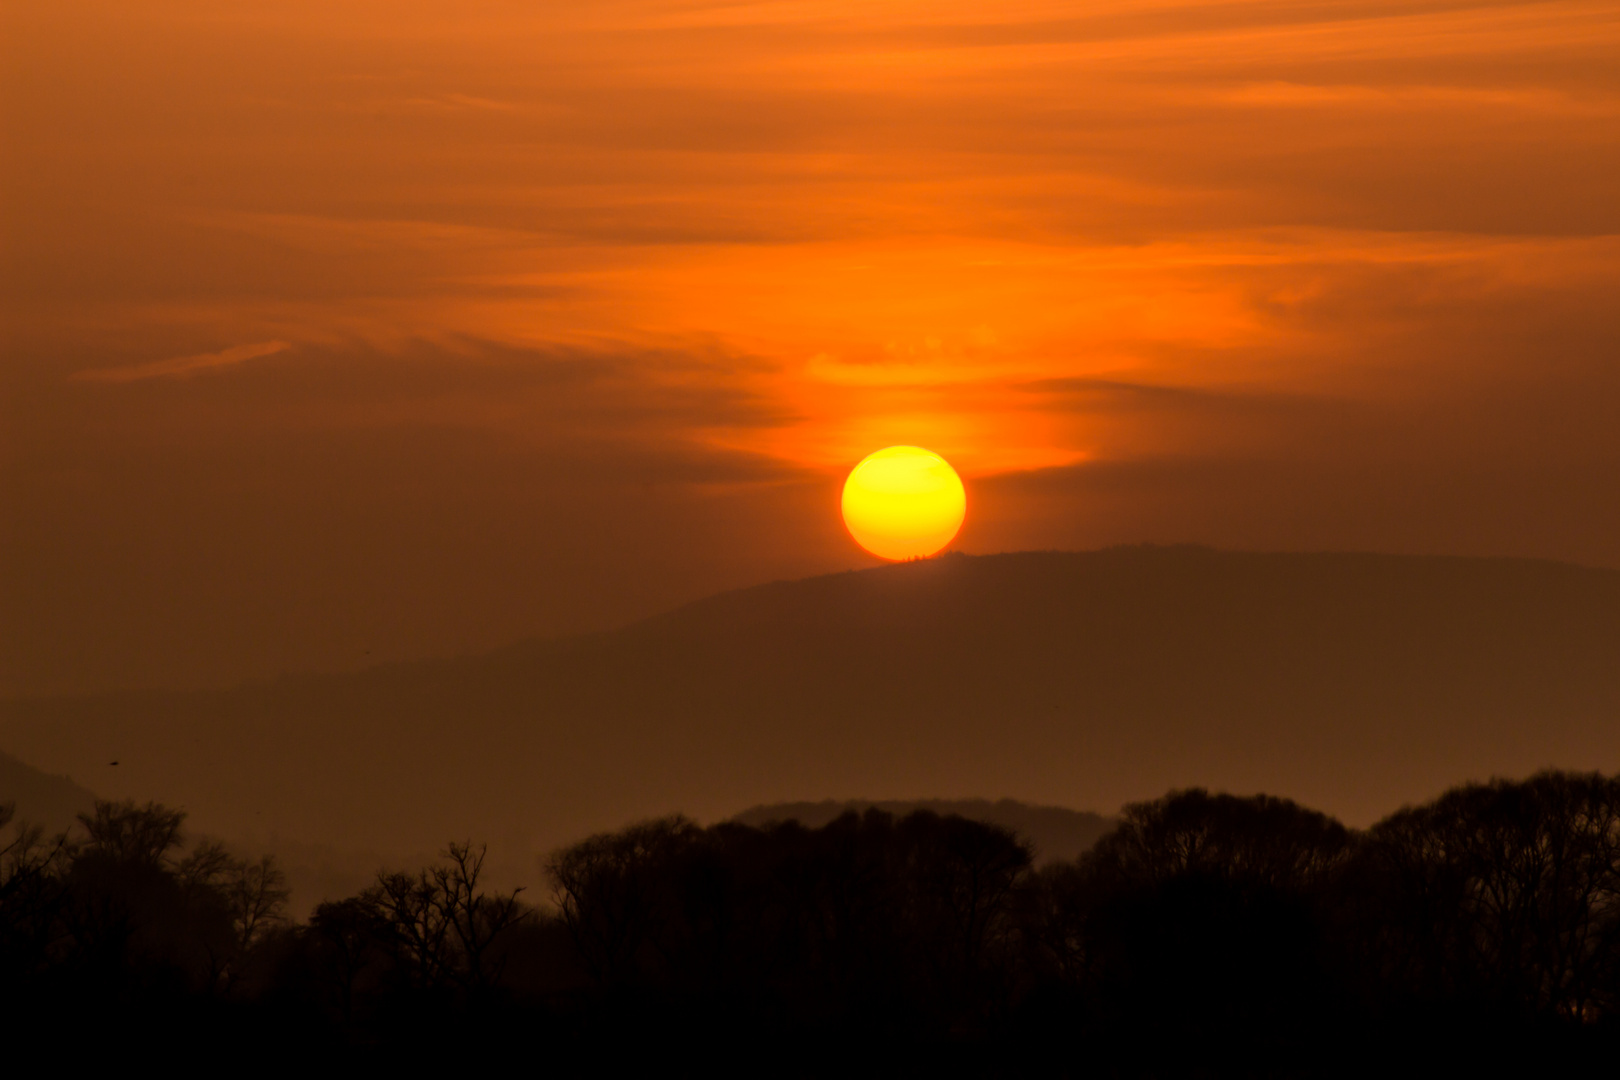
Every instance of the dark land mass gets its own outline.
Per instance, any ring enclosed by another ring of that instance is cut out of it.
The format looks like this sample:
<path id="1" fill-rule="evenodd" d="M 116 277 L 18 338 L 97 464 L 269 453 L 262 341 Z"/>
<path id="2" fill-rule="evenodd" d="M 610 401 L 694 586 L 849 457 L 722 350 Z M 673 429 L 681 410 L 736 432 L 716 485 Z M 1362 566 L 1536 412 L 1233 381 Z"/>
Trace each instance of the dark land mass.
<path id="1" fill-rule="evenodd" d="M 1359 831 L 1289 800 L 1185 790 L 1125 808 L 1115 826 L 1078 858 L 1036 866 L 1029 845 L 1007 828 L 953 814 L 852 809 L 815 828 L 793 820 L 701 826 L 676 815 L 589 837 L 550 855 L 545 868 L 555 904 L 537 906 L 488 884 L 483 846 L 453 843 L 430 865 L 376 875 L 366 887 L 291 921 L 278 865 L 184 836 L 184 814 L 161 806 L 98 802 L 63 843 L 9 826 L 0 805 L 0 1014 L 36 1042 L 71 1047 L 75 1061 L 251 1060 L 255 1068 L 429 1066 L 488 1069 L 538 1057 L 550 1076 L 1361 1077 L 1369 1075 L 1610 1076 L 1620 1037 L 1620 776 L 1547 772 L 1522 780 L 1463 785 Z"/>
<path id="2" fill-rule="evenodd" d="M 1002 827 L 1029 844 L 1036 865 L 1073 860 L 1090 848 L 1118 822 L 1103 815 L 1058 807 L 1030 805 L 1013 800 L 962 799 L 938 800 L 856 800 L 783 803 L 758 806 L 735 816 L 731 821 L 761 829 L 778 822 L 792 821 L 813 829 L 822 828 L 846 814 L 874 810 L 900 818 L 920 811 L 943 816 L 952 816 Z"/>
<path id="3" fill-rule="evenodd" d="M 187 809 L 197 830 L 260 846 L 290 840 L 348 851 L 431 852 L 453 837 L 487 838 L 507 880 L 538 885 L 534 855 L 596 831 L 679 810 L 700 821 L 720 821 L 746 806 L 800 799 L 995 796 L 1104 811 L 1190 785 L 1295 797 L 1358 826 L 1461 781 L 1549 768 L 1620 769 L 1620 572 L 1529 560 L 1221 552 L 1198 548 L 1133 547 L 1092 552 L 957 556 L 729 592 L 614 632 L 515 646 L 486 655 L 191 693 L 138 693 L 0 702 L 0 747 L 111 798 L 153 798 Z"/>

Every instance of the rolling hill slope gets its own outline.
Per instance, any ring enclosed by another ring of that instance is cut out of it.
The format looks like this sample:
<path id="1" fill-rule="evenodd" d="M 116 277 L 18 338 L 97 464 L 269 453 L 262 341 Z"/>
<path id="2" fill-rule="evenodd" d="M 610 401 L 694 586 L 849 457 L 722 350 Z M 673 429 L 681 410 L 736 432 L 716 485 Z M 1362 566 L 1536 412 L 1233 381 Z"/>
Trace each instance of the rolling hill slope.
<path id="1" fill-rule="evenodd" d="M 45 774 L 8 754 L 0 751 L 0 804 L 12 804 L 17 822 L 40 826 L 49 835 L 67 830 L 74 825 L 79 814 L 92 812 L 96 795 L 76 784 L 70 777 Z"/>
<path id="2" fill-rule="evenodd" d="M 1187 784 L 1292 796 L 1360 824 L 1463 779 L 1559 767 L 1620 770 L 1620 573 L 1544 562 L 1326 554 L 1233 554 L 1193 548 L 1122 548 L 1097 552 L 956 556 L 727 593 L 612 633 L 516 646 L 487 655 L 196 693 L 150 693 L 0 702 L 0 748 L 112 797 L 158 798 L 188 808 L 198 829 L 261 843 L 279 837 L 366 850 L 422 851 L 457 836 L 483 837 L 532 866 L 532 852 L 643 816 L 679 811 L 710 821 L 751 805 L 798 800 L 986 796 L 1101 810 Z"/>

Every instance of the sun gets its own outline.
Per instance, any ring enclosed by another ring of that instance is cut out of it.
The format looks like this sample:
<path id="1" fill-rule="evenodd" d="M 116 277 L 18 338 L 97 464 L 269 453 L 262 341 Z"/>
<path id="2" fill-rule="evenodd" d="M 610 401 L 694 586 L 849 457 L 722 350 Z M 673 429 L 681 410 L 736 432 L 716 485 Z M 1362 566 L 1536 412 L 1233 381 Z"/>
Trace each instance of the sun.
<path id="1" fill-rule="evenodd" d="M 957 533 L 965 516 L 966 502 L 964 486 L 956 471 L 939 455 L 922 447 L 899 445 L 877 450 L 860 461 L 851 471 L 842 490 L 842 516 L 852 536 L 864 549 L 884 559 L 901 560 L 931 555 L 944 548 Z"/>

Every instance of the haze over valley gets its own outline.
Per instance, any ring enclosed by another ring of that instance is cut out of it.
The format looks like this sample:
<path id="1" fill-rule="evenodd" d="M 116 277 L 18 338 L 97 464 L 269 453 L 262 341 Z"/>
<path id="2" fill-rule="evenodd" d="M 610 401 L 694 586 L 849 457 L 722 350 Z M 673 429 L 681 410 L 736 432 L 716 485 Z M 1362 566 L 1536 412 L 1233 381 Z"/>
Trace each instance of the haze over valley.
<path id="1" fill-rule="evenodd" d="M 66 774 L 103 797 L 154 799 L 188 810 L 194 828 L 259 846 L 316 845 L 349 859 L 407 859 L 464 836 L 492 842 L 505 878 L 537 885 L 538 857 L 556 846 L 639 819 L 677 812 L 712 822 L 759 804 L 836 799 L 1006 798 L 1105 814 L 1187 785 L 1291 796 L 1359 826 L 1458 782 L 1553 768 L 1620 770 L 1620 572 L 1526 560 L 1220 552 L 1196 547 L 1125 547 L 1092 552 L 948 557 L 729 592 L 613 632 L 515 646 L 483 655 L 248 685 L 234 690 L 6 700 L 0 707 L 0 746 L 44 771 Z"/>

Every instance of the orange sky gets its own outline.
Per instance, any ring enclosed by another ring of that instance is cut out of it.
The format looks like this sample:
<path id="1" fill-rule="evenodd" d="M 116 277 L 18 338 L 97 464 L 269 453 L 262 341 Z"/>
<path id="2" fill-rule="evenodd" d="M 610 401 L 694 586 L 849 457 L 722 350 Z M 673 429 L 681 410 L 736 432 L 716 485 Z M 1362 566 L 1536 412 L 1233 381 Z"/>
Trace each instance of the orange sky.
<path id="1" fill-rule="evenodd" d="M 3 371 L 0 375 L 0 691 L 190 684 L 491 646 L 518 636 L 609 624 L 728 585 L 866 564 L 836 523 L 841 473 L 877 446 L 916 442 L 947 455 L 969 483 L 968 552 L 1144 541 L 1550 556 L 1620 566 L 1620 4 L 1415 2 L 1092 3 L 306 2 L 3 2 Z"/>

